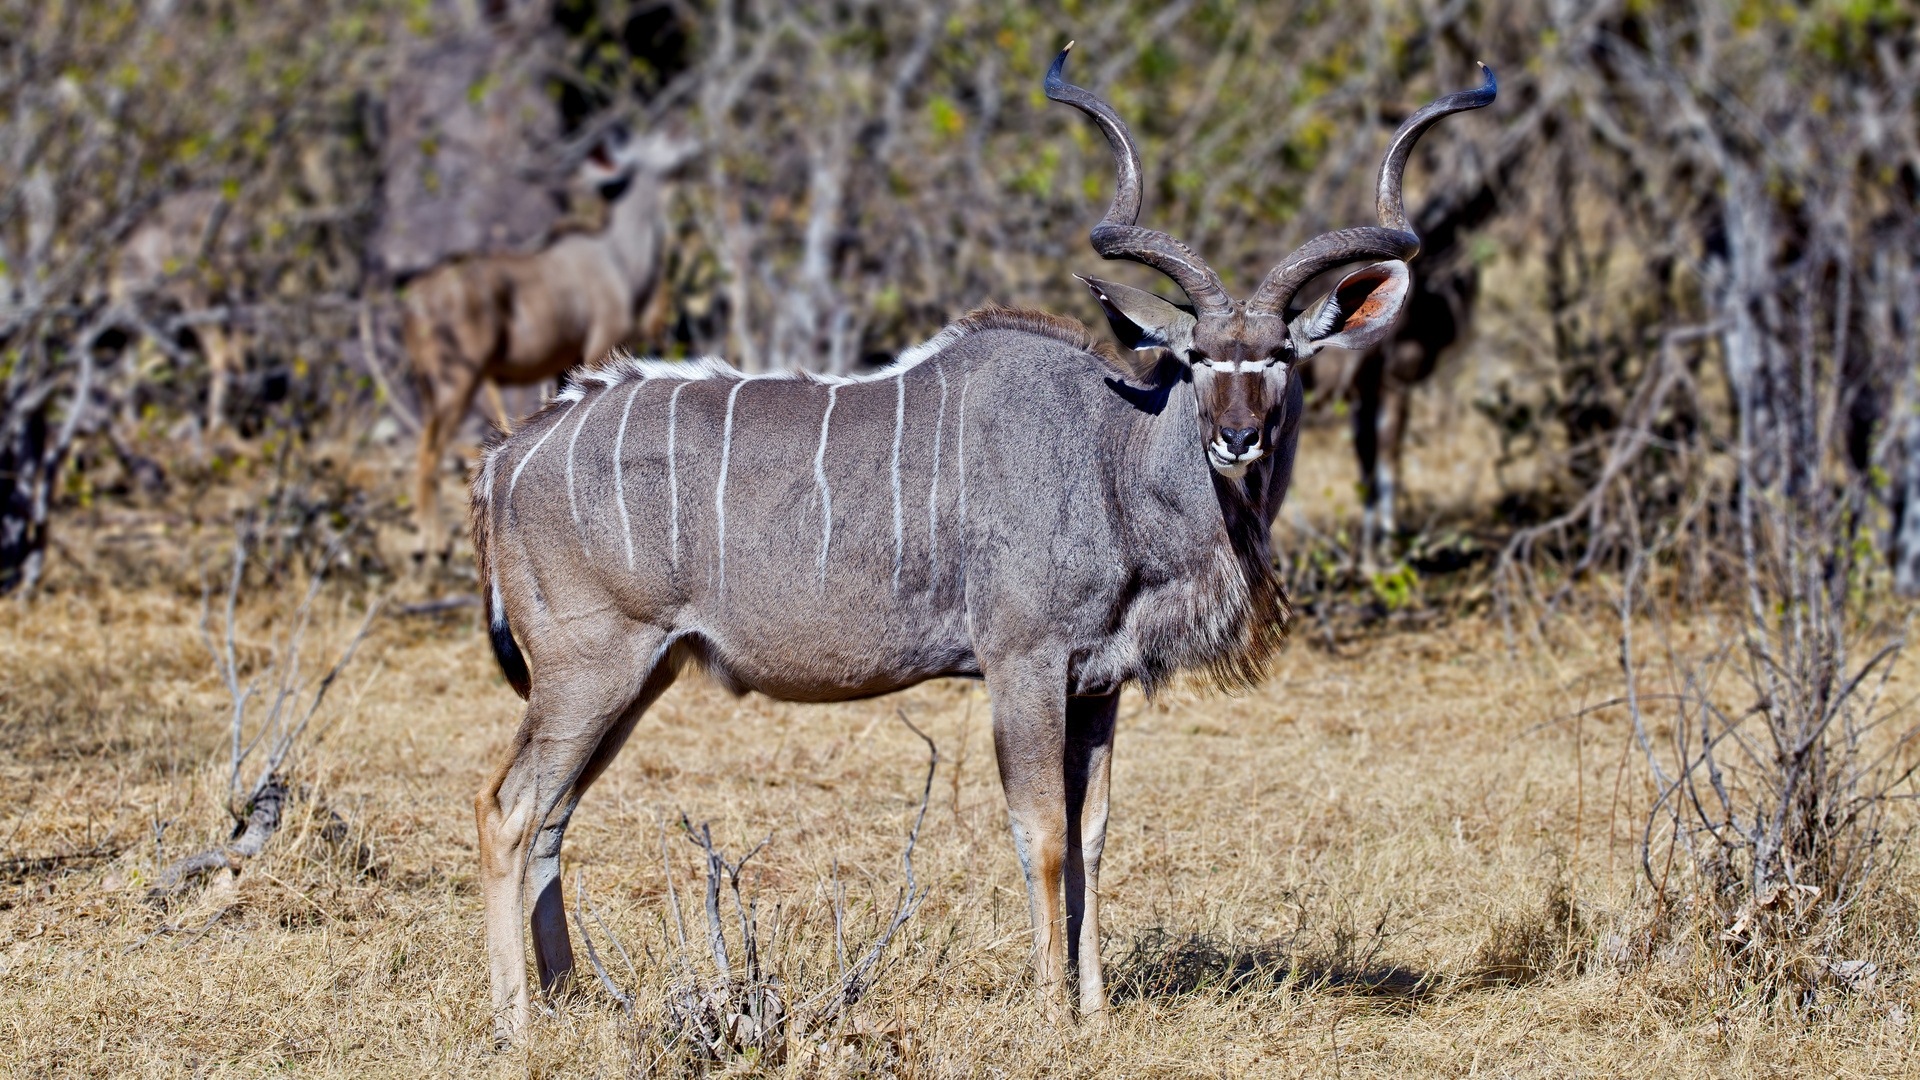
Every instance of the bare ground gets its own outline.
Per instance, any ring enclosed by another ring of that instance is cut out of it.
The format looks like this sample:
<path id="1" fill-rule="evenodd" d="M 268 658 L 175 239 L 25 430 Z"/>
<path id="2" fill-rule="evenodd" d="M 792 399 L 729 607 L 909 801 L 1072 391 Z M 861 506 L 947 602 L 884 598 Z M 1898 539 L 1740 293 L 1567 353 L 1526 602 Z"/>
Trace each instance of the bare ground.
<path id="1" fill-rule="evenodd" d="M 1901 867 L 1883 880 L 1885 932 L 1873 948 L 1879 978 L 1794 1011 L 1741 996 L 1677 921 L 1659 936 L 1635 845 L 1649 790 L 1617 711 L 1564 719 L 1618 692 L 1611 628 L 1574 619 L 1561 646 L 1514 656 L 1478 616 L 1342 640 L 1336 652 L 1296 639 L 1263 689 L 1242 699 L 1173 691 L 1149 703 L 1130 691 L 1122 707 L 1102 897 L 1116 1011 L 1106 1032 L 1045 1023 L 1026 972 L 1026 904 L 994 770 L 986 695 L 976 683 L 940 682 L 876 701 L 813 707 L 734 697 L 687 677 L 645 718 L 617 764 L 585 800 L 569 836 L 565 869 L 636 963 L 630 972 L 593 928 L 611 977 L 637 1001 L 630 1017 L 596 984 L 556 1003 L 527 1047 L 497 1051 L 490 1040 L 470 797 L 505 747 L 521 705 L 496 672 L 471 608 L 436 617 L 382 619 L 322 713 L 327 736 L 293 771 L 306 792 L 262 857 L 163 910 L 143 898 L 161 865 L 226 837 L 223 693 L 198 639 L 199 595 L 176 586 L 115 587 L 75 570 L 76 585 L 0 613 L 0 1064 L 10 1075 L 620 1075 L 687 1068 L 663 1051 L 661 1000 L 685 969 L 668 900 L 667 865 L 697 940 L 697 850 L 671 828 L 682 812 L 735 856 L 772 836 L 742 877 L 789 1000 L 829 984 L 835 971 L 832 880 L 843 881 L 849 952 L 871 940 L 903 881 L 899 853 L 921 796 L 927 755 L 896 709 L 936 740 L 941 756 L 915 864 L 931 895 L 895 944 L 875 989 L 844 1021 L 791 1043 L 786 1064 L 739 1059 L 729 1074 L 953 1076 L 1888 1076 L 1913 1074 L 1917 875 Z M 258 670 L 294 596 L 290 586 L 252 596 L 242 610 L 243 659 Z M 313 641 L 315 658 L 345 643 L 366 597 L 325 592 Z M 1471 474 L 1488 460 L 1453 446 L 1412 483 Z M 1301 468 L 1345 477 L 1335 442 L 1310 451 Z M 1337 504 L 1344 479 L 1318 494 Z"/>

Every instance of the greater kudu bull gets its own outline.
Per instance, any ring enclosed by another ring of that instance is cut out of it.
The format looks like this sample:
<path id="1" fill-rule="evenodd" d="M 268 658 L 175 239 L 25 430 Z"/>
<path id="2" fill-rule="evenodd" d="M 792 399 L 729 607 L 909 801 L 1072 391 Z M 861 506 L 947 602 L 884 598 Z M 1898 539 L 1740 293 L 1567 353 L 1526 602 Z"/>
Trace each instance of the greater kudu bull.
<path id="1" fill-rule="evenodd" d="M 1381 225 L 1319 236 L 1274 269 L 1250 303 L 1233 302 L 1205 263 L 1169 235 L 1135 226 L 1141 203 L 1140 162 L 1126 126 L 1105 102 L 1061 80 L 1065 51 L 1047 74 L 1047 94 L 1087 113 L 1105 130 L 1118 164 L 1117 195 L 1091 238 L 1103 257 L 1141 261 L 1171 276 L 1195 303 L 1193 313 L 1141 290 L 1090 281 L 1131 360 L 1070 319 L 990 307 L 962 318 L 872 377 L 746 376 L 722 364 L 618 361 L 577 373 L 569 391 L 488 453 L 473 482 L 472 529 L 496 658 L 529 707 L 504 761 L 475 799 L 494 1007 L 508 1032 L 524 1030 L 531 1009 L 523 950 L 523 903 L 530 893 L 535 957 L 543 988 L 567 978 L 573 965 L 558 871 L 563 832 L 580 797 L 613 759 L 642 713 L 691 661 L 731 689 L 805 702 L 874 696 L 942 676 L 983 677 L 991 694 L 997 757 L 1030 901 L 1036 975 L 1057 1013 L 1066 959 L 1077 960 L 1082 1013 L 1105 1010 L 1096 913 L 1116 701 L 1129 680 L 1152 690 L 1184 670 L 1236 687 L 1256 681 L 1283 637 L 1287 606 L 1269 554 L 1269 530 L 1290 478 L 1301 398 L 1289 365 L 1327 343 L 1360 348 L 1388 330 L 1407 288 L 1405 260 L 1419 249 L 1401 214 L 1400 173 L 1413 140 L 1440 116 L 1491 102 L 1495 84 L 1435 101 L 1397 131 L 1378 179 Z M 1339 264 L 1371 258 L 1311 311 L 1287 321 L 1288 303 L 1306 280 Z"/>

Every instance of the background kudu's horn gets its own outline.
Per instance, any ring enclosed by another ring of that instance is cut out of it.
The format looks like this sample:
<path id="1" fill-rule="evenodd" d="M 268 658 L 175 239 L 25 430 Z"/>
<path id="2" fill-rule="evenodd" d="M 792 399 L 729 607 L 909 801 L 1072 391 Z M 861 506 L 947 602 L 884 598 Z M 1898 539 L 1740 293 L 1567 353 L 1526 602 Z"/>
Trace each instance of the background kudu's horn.
<path id="1" fill-rule="evenodd" d="M 1178 283 L 1201 314 L 1231 311 L 1232 304 L 1217 274 L 1185 244 L 1165 233 L 1136 226 L 1142 203 L 1142 172 L 1139 154 L 1126 125 L 1111 106 L 1087 90 L 1064 82 L 1062 75 L 1071 42 L 1052 63 L 1044 83 L 1048 98 L 1073 106 L 1094 119 L 1106 135 L 1115 159 L 1117 175 L 1116 192 L 1106 216 L 1089 233 L 1093 248 L 1106 259 L 1136 261 L 1156 269 Z"/>
<path id="2" fill-rule="evenodd" d="M 1402 187 L 1404 169 L 1413 146 L 1426 129 L 1448 114 L 1485 107 L 1496 99 L 1497 87 L 1493 71 L 1482 63 L 1483 84 L 1478 88 L 1443 96 L 1407 117 L 1395 131 L 1380 168 L 1377 184 L 1376 211 L 1381 225 L 1333 231 L 1308 241 L 1270 272 L 1248 304 L 1249 310 L 1283 315 L 1299 289 L 1316 275 L 1338 264 L 1364 258 L 1411 260 L 1420 250 L 1421 242 L 1404 214 Z"/>

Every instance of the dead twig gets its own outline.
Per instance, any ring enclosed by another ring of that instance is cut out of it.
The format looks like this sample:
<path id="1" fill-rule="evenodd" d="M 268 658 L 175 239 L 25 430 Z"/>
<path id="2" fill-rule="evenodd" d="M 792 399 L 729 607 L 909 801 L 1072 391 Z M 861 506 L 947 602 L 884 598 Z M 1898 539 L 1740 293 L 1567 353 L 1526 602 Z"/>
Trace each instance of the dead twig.
<path id="1" fill-rule="evenodd" d="M 576 872 L 576 902 L 574 912 L 574 922 L 586 946 L 590 964 L 601 986 L 621 1007 L 630 1016 L 633 1011 L 634 1003 L 632 997 L 619 989 L 610 977 L 600 960 L 591 935 L 588 931 L 582 912 L 587 906 L 583 872 Z M 630 959 L 595 911 L 593 915 L 594 920 L 626 961 L 631 977 L 637 978 Z"/>

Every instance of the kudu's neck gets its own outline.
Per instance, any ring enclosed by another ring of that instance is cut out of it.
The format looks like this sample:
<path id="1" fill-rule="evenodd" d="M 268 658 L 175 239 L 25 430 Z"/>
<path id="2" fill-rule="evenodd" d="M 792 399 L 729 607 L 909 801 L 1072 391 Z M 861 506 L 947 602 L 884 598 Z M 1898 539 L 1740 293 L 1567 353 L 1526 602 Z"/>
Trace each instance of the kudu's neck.
<path id="1" fill-rule="evenodd" d="M 607 227 L 602 238 L 613 262 L 627 284 L 629 293 L 636 293 L 649 285 L 655 272 L 659 246 L 659 202 L 660 184 L 651 174 L 641 173 L 634 176 L 618 199 L 613 203 Z"/>

